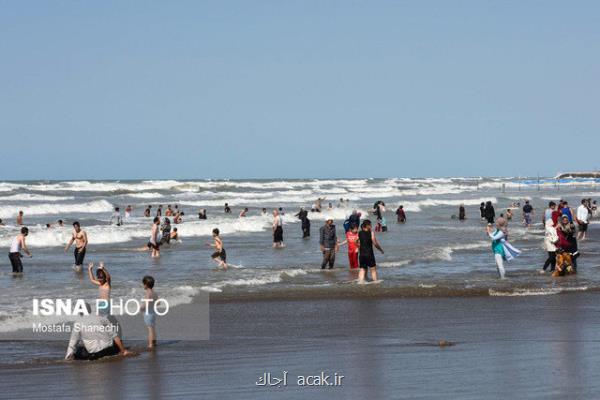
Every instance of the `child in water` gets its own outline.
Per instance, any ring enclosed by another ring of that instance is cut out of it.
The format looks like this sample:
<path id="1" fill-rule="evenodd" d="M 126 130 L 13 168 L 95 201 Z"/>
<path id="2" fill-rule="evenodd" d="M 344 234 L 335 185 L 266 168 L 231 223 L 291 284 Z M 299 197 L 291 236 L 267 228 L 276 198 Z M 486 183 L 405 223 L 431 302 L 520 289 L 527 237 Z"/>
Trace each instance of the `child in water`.
<path id="1" fill-rule="evenodd" d="M 220 267 L 227 270 L 226 255 L 225 249 L 224 249 L 222 240 L 219 235 L 219 228 L 215 228 L 213 231 L 213 236 L 214 244 L 206 243 L 211 247 L 215 248 L 215 252 L 210 256 L 218 263 L 218 267 Z"/>
<path id="2" fill-rule="evenodd" d="M 147 327 L 148 331 L 148 349 L 151 350 L 156 346 L 156 337 L 155 326 L 156 316 L 154 308 L 154 302 L 156 299 L 153 289 L 155 282 L 154 278 L 151 276 L 144 276 L 142 280 L 143 285 L 145 293 L 144 298 L 146 299 L 144 309 L 145 309 L 144 316 L 144 322 Z"/>
<path id="3" fill-rule="evenodd" d="M 358 237 L 358 225 L 352 224 L 349 229 L 346 233 L 346 240 L 340 243 L 340 245 L 347 244 L 348 248 L 348 252 L 349 266 L 351 270 L 355 270 L 359 267 L 358 258 L 358 248 L 356 244 Z"/>
<path id="4" fill-rule="evenodd" d="M 108 271 L 105 267 L 103 262 L 100 262 L 98 269 L 96 271 L 96 278 L 94 278 L 93 270 L 94 264 L 93 262 L 88 264 L 88 273 L 90 281 L 95 284 L 99 286 L 99 299 L 104 301 L 98 303 L 98 312 L 101 313 L 108 314 L 109 312 L 110 304 L 109 304 L 111 288 L 111 279 L 110 275 Z"/>

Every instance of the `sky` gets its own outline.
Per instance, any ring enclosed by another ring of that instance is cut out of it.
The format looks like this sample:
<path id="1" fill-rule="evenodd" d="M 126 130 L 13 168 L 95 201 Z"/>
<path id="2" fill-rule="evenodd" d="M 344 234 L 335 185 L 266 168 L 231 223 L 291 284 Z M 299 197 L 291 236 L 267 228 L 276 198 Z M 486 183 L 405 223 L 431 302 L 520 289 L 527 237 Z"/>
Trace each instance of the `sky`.
<path id="1" fill-rule="evenodd" d="M 301 0 L 203 1 L 40 2 L 0 1 L 0 180 L 53 179 L 333 178 L 459 176 L 551 176 L 559 172 L 599 169 L 600 134 L 600 1 L 351 1 Z"/>

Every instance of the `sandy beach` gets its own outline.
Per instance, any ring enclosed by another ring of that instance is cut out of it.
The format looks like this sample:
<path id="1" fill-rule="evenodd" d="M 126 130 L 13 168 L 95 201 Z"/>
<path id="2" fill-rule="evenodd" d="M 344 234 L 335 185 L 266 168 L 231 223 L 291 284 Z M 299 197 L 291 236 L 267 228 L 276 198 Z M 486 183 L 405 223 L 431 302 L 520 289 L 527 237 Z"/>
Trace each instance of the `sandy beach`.
<path id="1" fill-rule="evenodd" d="M 529 398 L 593 398 L 600 395 L 599 373 L 594 367 L 600 360 L 596 317 L 600 311 L 599 296 L 596 292 L 545 296 L 511 297 L 345 299 L 280 301 L 214 302 L 211 306 L 211 341 L 163 343 L 155 353 L 143 353 L 136 357 L 92 362 L 51 363 L 33 362 L 20 365 L 4 365 L 0 374 L 1 398 L 143 398 L 280 399 L 320 398 L 356 399 L 367 398 L 430 399 L 458 398 L 467 399 Z M 345 376 L 341 387 L 303 387 L 296 384 L 297 375 L 318 375 L 323 371 L 331 376 L 336 372 Z M 287 370 L 290 377 L 287 387 L 262 387 L 255 384 L 263 373 L 281 374 Z M 58 357 L 62 346 L 53 343 Z M 440 341 L 447 341 L 450 346 L 439 346 Z"/>

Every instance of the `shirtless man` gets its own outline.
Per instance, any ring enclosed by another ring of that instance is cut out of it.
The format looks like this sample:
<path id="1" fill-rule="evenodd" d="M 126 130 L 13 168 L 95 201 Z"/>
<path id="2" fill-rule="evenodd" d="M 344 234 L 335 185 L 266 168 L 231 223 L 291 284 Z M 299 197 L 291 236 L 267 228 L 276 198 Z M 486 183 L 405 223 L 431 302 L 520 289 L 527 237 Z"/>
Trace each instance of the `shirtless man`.
<path id="1" fill-rule="evenodd" d="M 84 259 L 88 242 L 87 233 L 81 229 L 79 222 L 75 221 L 73 224 L 73 232 L 71 237 L 64 250 L 66 254 L 71 245 L 75 242 L 74 256 L 75 260 L 75 264 L 72 268 L 77 272 L 81 272 L 84 261 Z"/>
<path id="2" fill-rule="evenodd" d="M 246 206 L 241 212 L 240 211 L 239 217 L 246 217 L 247 214 L 249 210 Z"/>
<path id="3" fill-rule="evenodd" d="M 207 245 L 214 248 L 215 252 L 211 256 L 215 262 L 217 262 L 219 267 L 224 268 L 222 269 L 227 270 L 226 256 L 226 252 L 223 246 L 223 242 L 220 236 L 219 228 L 214 228 L 212 234 L 214 243 L 207 243 Z"/>
<path id="4" fill-rule="evenodd" d="M 147 247 L 151 249 L 151 257 L 154 258 L 160 257 L 160 239 L 162 235 L 160 231 L 160 218 L 155 216 L 151 230 L 151 234 L 150 239 Z"/>
<path id="5" fill-rule="evenodd" d="M 23 215 L 24 215 L 23 211 L 19 211 L 18 215 L 16 219 L 16 222 L 17 226 L 22 226 L 23 224 Z"/>

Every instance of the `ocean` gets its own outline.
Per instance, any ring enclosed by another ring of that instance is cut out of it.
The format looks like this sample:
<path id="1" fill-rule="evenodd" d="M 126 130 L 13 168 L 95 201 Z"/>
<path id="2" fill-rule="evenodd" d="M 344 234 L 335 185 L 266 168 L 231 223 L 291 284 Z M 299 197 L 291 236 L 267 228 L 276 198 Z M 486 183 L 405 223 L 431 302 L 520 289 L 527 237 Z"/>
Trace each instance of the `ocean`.
<path id="1" fill-rule="evenodd" d="M 597 246 L 597 219 L 590 226 L 591 239 L 580 244 L 579 274 L 575 276 L 552 278 L 538 273 L 545 259 L 541 218 L 549 200 L 565 199 L 575 208 L 583 197 L 598 198 L 600 180 L 576 179 L 477 178 L 434 178 L 254 180 L 34 181 L 0 183 L 0 217 L 7 226 L 0 227 L 0 246 L 6 253 L 19 228 L 14 224 L 18 210 L 24 211 L 24 224 L 31 229 L 27 241 L 34 258 L 24 258 L 24 277 L 12 278 L 8 256 L 0 257 L 0 332 L 10 332 L 31 327 L 31 298 L 36 297 L 78 297 L 93 300 L 98 290 L 84 275 L 74 273 L 72 249 L 66 255 L 63 249 L 71 235 L 73 221 L 79 221 L 90 239 L 85 263 L 104 261 L 112 276 L 112 297 L 142 296 L 141 278 L 148 273 L 156 278 L 156 291 L 174 306 L 190 303 L 201 291 L 210 293 L 211 301 L 341 298 L 352 299 L 390 297 L 505 297 L 555 295 L 566 292 L 591 292 L 600 289 L 600 251 Z M 346 247 L 340 248 L 334 270 L 321 271 L 318 231 L 326 219 L 333 217 L 340 240 L 344 239 L 343 221 L 355 209 L 374 220 L 370 214 L 374 201 L 385 201 L 388 231 L 376 234 L 386 253 L 376 253 L 380 282 L 376 285 L 357 285 L 355 272 L 349 272 Z M 479 218 L 479 203 L 492 200 L 498 216 L 514 203 L 529 200 L 535 209 L 534 226 L 526 229 L 521 222 L 518 208 L 509 226 L 510 241 L 523 252 L 520 257 L 506 265 L 508 280 L 498 279 L 484 224 Z M 182 223 L 171 225 L 178 228 L 181 241 L 162 248 L 160 259 L 151 259 L 148 252 L 141 250 L 148 242 L 152 218 L 143 217 L 145 206 L 152 205 L 153 217 L 158 204 L 176 206 L 185 212 Z M 220 229 L 231 267 L 226 271 L 217 271 L 210 255 L 214 250 L 207 246 L 213 228 Z M 284 209 L 284 249 L 272 249 L 271 210 L 280 207 Z M 40 356 L 39 349 L 29 352 L 26 345 L 17 353 L 4 342 L 0 347 L 0 363 L 11 363 Z M 300 221 L 294 216 L 302 206 L 310 210 L 317 198 L 322 198 L 322 212 L 310 212 L 311 238 L 303 240 Z M 129 204 L 135 210 L 122 226 L 109 225 L 113 207 L 120 207 L 122 214 Z M 408 222 L 398 225 L 393 211 L 403 204 Z M 466 207 L 467 220 L 455 219 L 460 204 Z M 197 211 L 202 208 L 207 210 L 207 220 L 199 220 Z M 246 218 L 237 217 L 244 207 L 250 208 Z M 232 214 L 224 214 L 224 203 L 231 205 Z M 64 228 L 55 226 L 58 219 L 65 221 Z M 261 215 L 262 207 L 268 210 L 268 216 Z M 46 354 L 41 357 L 54 357 L 55 353 Z"/>

